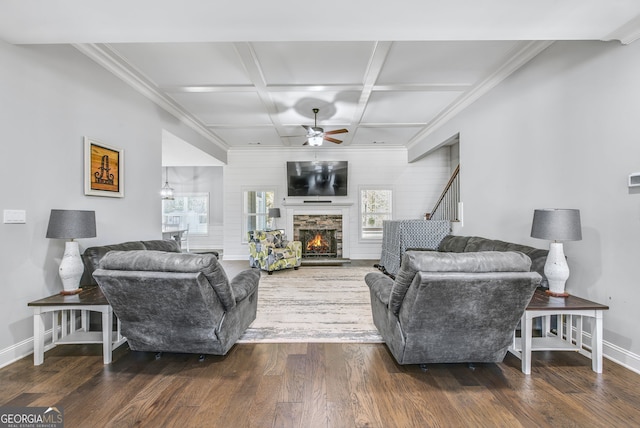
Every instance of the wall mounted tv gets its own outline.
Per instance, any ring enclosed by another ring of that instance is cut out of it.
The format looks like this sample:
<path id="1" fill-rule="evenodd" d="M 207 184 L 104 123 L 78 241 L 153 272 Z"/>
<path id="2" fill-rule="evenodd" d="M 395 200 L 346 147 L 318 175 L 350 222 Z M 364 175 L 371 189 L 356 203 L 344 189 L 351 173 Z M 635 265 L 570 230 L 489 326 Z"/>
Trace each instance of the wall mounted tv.
<path id="1" fill-rule="evenodd" d="M 288 196 L 347 196 L 348 182 L 348 161 L 287 161 L 287 176 Z"/>

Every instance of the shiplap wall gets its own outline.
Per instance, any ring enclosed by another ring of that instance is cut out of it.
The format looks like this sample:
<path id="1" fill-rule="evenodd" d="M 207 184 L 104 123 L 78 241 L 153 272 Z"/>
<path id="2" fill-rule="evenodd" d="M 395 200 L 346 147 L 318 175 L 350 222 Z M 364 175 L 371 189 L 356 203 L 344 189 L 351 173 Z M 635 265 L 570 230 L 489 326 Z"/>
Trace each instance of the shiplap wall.
<path id="1" fill-rule="evenodd" d="M 348 208 L 349 228 L 349 259 L 379 259 L 381 248 L 380 242 L 360 242 L 358 235 L 358 187 L 376 185 L 393 186 L 394 219 L 421 219 L 432 207 L 449 178 L 450 150 L 445 147 L 414 163 L 407 163 L 407 150 L 400 148 L 379 149 L 331 148 L 312 149 L 306 148 L 282 149 L 269 148 L 251 149 L 231 149 L 228 154 L 228 165 L 224 167 L 224 258 L 228 260 L 242 260 L 248 258 L 248 249 L 242 238 L 242 195 L 244 190 L 260 188 L 265 189 L 274 189 L 276 193 L 276 207 L 284 208 L 283 198 L 289 203 L 311 198 L 288 198 L 286 192 L 286 161 L 334 160 L 345 160 L 349 162 L 349 193 L 347 197 L 325 198 L 335 202 L 352 203 Z M 283 219 L 279 219 L 278 227 L 282 227 Z M 326 207 L 318 207 L 319 211 L 328 208 L 328 203 Z"/>

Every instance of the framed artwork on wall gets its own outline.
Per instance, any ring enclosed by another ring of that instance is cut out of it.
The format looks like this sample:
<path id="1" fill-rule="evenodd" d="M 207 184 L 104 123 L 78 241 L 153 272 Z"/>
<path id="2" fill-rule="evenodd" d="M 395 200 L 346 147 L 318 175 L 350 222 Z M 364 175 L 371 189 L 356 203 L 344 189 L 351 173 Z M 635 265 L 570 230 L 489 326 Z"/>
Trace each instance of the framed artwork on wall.
<path id="1" fill-rule="evenodd" d="M 85 175 L 84 179 L 85 195 L 112 197 L 124 197 L 124 150 L 104 144 L 89 137 L 84 138 Z"/>

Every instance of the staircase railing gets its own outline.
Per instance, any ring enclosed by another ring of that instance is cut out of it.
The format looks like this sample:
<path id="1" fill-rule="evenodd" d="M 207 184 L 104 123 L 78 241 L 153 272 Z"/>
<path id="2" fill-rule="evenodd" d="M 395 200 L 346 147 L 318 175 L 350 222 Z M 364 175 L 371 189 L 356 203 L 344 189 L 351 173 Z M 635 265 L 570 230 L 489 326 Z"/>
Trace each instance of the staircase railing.
<path id="1" fill-rule="evenodd" d="M 460 200 L 460 196 L 459 173 L 460 167 L 458 164 L 452 175 L 439 198 L 430 213 L 427 213 L 425 217 L 431 220 L 441 220 L 458 221 L 460 220 L 458 211 Z"/>

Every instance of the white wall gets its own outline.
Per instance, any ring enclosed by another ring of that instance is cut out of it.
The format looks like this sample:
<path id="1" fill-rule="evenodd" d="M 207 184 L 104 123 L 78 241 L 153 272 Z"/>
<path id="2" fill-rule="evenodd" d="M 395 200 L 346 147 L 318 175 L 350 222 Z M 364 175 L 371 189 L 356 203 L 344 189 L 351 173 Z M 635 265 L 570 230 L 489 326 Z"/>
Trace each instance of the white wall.
<path id="1" fill-rule="evenodd" d="M 56 270 L 64 248 L 64 241 L 45 238 L 50 209 L 77 209 L 96 210 L 97 238 L 79 240 L 81 251 L 88 246 L 141 239 L 157 239 L 161 238 L 160 191 L 161 173 L 161 132 L 166 129 L 186 140 L 202 143 L 202 138 L 72 47 L 64 46 L 12 46 L 0 41 L 0 160 L 0 201 L 1 209 L 26 209 L 27 224 L 0 224 L 0 264 L 2 296 L 0 303 L 0 366 L 32 351 L 33 330 L 32 311 L 27 306 L 27 302 L 59 292 L 62 288 Z M 125 198 L 85 197 L 83 187 L 83 136 L 91 136 L 107 144 L 125 149 Z"/>
<path id="2" fill-rule="evenodd" d="M 276 206 L 284 208 L 283 199 L 292 202 L 296 198 L 288 198 L 286 186 L 286 161 L 307 160 L 345 160 L 349 162 L 349 188 L 347 197 L 328 198 L 336 202 L 352 202 L 349 211 L 349 245 L 351 259 L 380 259 L 381 242 L 363 243 L 358 241 L 358 185 L 393 185 L 394 219 L 421 219 L 433 206 L 449 178 L 449 149 L 444 148 L 414 163 L 407 163 L 407 153 L 405 149 L 396 148 L 367 150 L 344 147 L 330 148 L 324 146 L 320 149 L 306 148 L 273 149 L 263 148 L 258 150 L 242 149 L 229 150 L 228 165 L 224 167 L 224 222 L 225 228 L 224 259 L 248 260 L 248 249 L 246 244 L 242 244 L 242 192 L 248 188 L 272 188 L 276 190 Z M 282 227 L 284 219 L 280 219 L 277 227 Z M 297 198 L 298 201 L 310 198 Z"/>
<path id="3" fill-rule="evenodd" d="M 418 156 L 451 135 L 460 132 L 461 186 L 465 222 L 460 234 L 473 234 L 547 248 L 549 243 L 529 237 L 533 210 L 552 207 L 581 209 L 583 241 L 565 243 L 565 251 L 572 272 L 566 288 L 572 294 L 609 305 L 604 321 L 605 354 L 640 371 L 640 339 L 638 303 L 640 299 L 640 249 L 640 193 L 630 190 L 626 184 L 627 175 L 640 169 L 640 43 L 624 46 L 616 42 L 557 42 L 441 129 L 428 140 L 410 151 L 410 157 Z"/>

